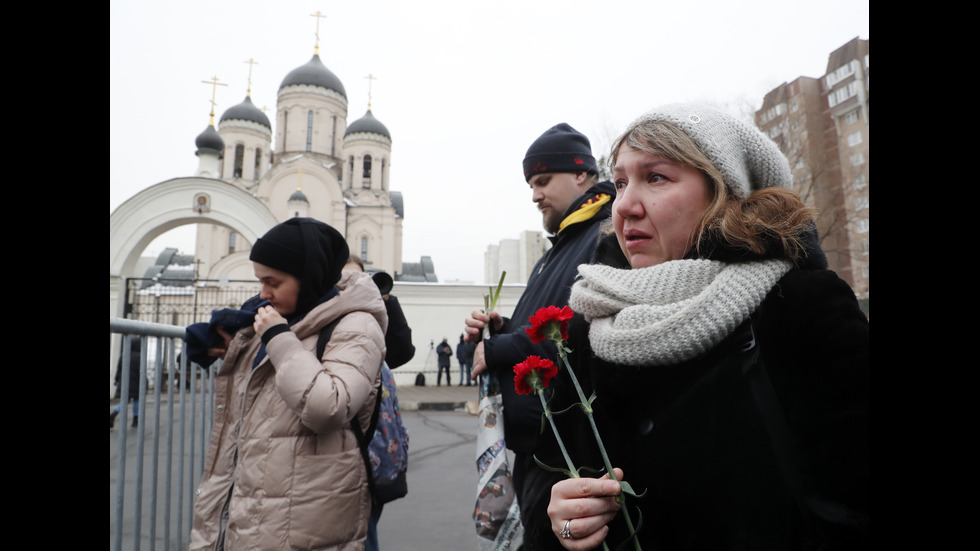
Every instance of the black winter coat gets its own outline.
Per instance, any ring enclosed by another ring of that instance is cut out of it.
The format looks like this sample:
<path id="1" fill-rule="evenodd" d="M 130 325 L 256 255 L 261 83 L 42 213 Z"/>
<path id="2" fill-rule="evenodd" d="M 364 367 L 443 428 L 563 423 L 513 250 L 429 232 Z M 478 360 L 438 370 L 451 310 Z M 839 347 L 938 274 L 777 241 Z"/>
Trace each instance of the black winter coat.
<path id="1" fill-rule="evenodd" d="M 412 359 L 415 353 L 415 348 L 412 342 L 412 331 L 396 296 L 389 295 L 385 302 L 386 309 L 388 316 L 388 325 L 385 335 L 386 353 L 385 360 L 390 369 L 395 369 L 403 365 Z"/>
<path id="2" fill-rule="evenodd" d="M 511 318 L 505 320 L 505 325 L 484 343 L 484 354 L 488 369 L 493 370 L 499 380 L 504 410 L 504 431 L 507 448 L 519 453 L 531 453 L 538 437 L 541 420 L 542 408 L 538 397 L 515 394 L 513 381 L 513 367 L 531 355 L 554 357 L 557 351 L 553 344 L 546 341 L 536 345 L 531 342 L 524 329 L 530 326 L 528 319 L 539 309 L 548 306 L 567 307 L 571 287 L 578 274 L 578 266 L 589 262 L 595 253 L 601 224 L 611 216 L 611 199 L 592 218 L 569 225 L 556 236 L 551 237 L 553 245 L 538 261 Z M 566 217 L 601 194 L 615 197 L 615 187 L 607 181 L 594 186 L 574 202 L 565 213 Z"/>
<path id="3" fill-rule="evenodd" d="M 595 391 L 594 416 L 613 466 L 624 469 L 624 477 L 643 498 L 627 498 L 635 524 L 642 513 L 640 539 L 644 550 L 729 550 L 866 549 L 870 544 L 868 525 L 869 476 L 869 325 L 850 287 L 833 272 L 811 265 L 790 270 L 776 285 L 749 320 L 706 355 L 678 365 L 637 367 L 612 364 L 593 357 L 588 344 L 588 325 L 577 315 L 570 326 L 571 363 L 587 397 Z M 579 410 L 557 416 L 555 420 L 577 466 L 603 467 L 586 418 Z M 547 517 L 550 488 L 539 493 L 524 505 L 531 520 L 525 523 L 525 550 L 562 549 Z M 552 410 L 557 412 L 578 399 L 565 372 L 554 378 Z M 548 464 L 565 467 L 550 428 L 546 430 L 534 455 Z M 628 535 L 622 513 L 613 520 L 607 541 L 613 549 Z M 755 395 L 767 379 L 771 384 L 777 406 L 768 410 Z M 766 420 L 787 423 L 788 434 L 770 433 Z M 754 334 L 756 347 L 743 351 Z M 563 476 L 548 473 L 553 483 Z M 606 259 L 614 265 L 623 259 Z M 812 257 L 822 263 L 819 252 Z"/>

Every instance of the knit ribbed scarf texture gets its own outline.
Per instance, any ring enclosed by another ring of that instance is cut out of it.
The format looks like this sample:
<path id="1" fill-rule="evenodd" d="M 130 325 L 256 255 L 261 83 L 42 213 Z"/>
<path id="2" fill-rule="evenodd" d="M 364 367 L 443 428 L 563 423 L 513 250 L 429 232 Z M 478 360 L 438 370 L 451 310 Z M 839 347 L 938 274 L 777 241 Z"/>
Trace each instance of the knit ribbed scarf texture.
<path id="1" fill-rule="evenodd" d="M 755 311 L 779 279 L 790 270 L 792 264 L 784 260 L 732 263 L 702 259 L 671 261 L 641 269 L 620 269 L 602 265 L 579 265 L 580 279 L 573 285 L 569 301 L 570 307 L 590 322 L 590 344 L 596 356 L 611 363 L 637 366 L 672 365 L 695 358 L 711 349 L 729 335 Z"/>

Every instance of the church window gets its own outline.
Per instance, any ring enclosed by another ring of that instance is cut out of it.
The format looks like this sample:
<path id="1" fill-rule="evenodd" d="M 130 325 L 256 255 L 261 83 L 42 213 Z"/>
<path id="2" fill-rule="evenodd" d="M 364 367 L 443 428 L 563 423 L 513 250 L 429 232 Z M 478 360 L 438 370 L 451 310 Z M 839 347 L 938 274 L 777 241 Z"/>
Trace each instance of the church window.
<path id="1" fill-rule="evenodd" d="M 236 178 L 242 178 L 244 151 L 244 147 L 241 143 L 235 146 L 234 168 L 233 177 Z"/>
<path id="2" fill-rule="evenodd" d="M 283 113 L 282 118 L 282 142 L 280 148 L 281 151 L 286 151 L 286 139 L 288 128 L 288 124 L 289 118 L 286 113 Z"/>
<path id="3" fill-rule="evenodd" d="M 313 112 L 312 110 L 308 112 L 307 130 L 306 147 L 307 152 L 311 151 L 312 145 L 313 123 Z"/>
<path id="4" fill-rule="evenodd" d="M 352 155 L 348 161 L 349 166 L 348 175 L 348 188 L 352 187 L 353 174 L 354 170 L 354 159 Z"/>
<path id="5" fill-rule="evenodd" d="M 235 252 L 235 248 L 237 239 L 237 235 L 236 232 L 231 232 L 229 235 L 228 246 L 229 254 Z"/>
<path id="6" fill-rule="evenodd" d="M 361 261 L 367 263 L 367 255 L 368 241 L 367 237 L 362 237 L 361 242 Z"/>
<path id="7" fill-rule="evenodd" d="M 381 186 L 382 190 L 386 190 L 385 183 L 386 160 L 387 159 L 381 159 L 380 178 Z"/>
<path id="8" fill-rule="evenodd" d="M 362 175 L 363 179 L 363 188 L 371 188 L 371 181 L 372 160 L 370 155 L 365 155 L 363 161 L 363 171 Z"/>
<path id="9" fill-rule="evenodd" d="M 256 148 L 255 161 L 254 174 L 253 178 L 255 182 L 259 181 L 261 173 L 262 153 L 261 148 Z"/>

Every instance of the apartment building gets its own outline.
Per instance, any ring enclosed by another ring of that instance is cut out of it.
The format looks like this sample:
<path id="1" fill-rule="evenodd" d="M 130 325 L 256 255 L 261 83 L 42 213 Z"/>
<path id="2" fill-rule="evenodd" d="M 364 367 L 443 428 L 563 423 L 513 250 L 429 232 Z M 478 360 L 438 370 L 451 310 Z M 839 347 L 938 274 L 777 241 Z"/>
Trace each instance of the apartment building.
<path id="1" fill-rule="evenodd" d="M 802 76 L 767 93 L 762 106 L 755 114 L 756 124 L 776 142 L 789 160 L 793 171 L 793 187 L 807 203 L 819 210 L 818 224 L 822 245 L 831 268 L 852 286 L 866 314 L 869 310 L 870 264 L 870 246 L 869 207 L 870 179 L 869 41 L 855 38 L 829 54 L 826 73 L 818 78 Z"/>
<path id="2" fill-rule="evenodd" d="M 505 283 L 512 284 L 526 284 L 536 263 L 551 246 L 550 242 L 541 231 L 532 231 L 528 230 L 521 233 L 517 239 L 503 239 L 497 244 L 488 246 L 484 256 L 485 283 L 496 284 L 499 280 L 502 272 L 506 272 Z"/>

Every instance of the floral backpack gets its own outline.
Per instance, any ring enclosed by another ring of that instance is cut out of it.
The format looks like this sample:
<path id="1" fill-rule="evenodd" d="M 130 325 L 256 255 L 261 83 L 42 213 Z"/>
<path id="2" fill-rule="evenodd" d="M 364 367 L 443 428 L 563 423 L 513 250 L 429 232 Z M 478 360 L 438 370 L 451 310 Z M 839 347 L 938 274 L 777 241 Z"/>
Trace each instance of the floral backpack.
<path id="1" fill-rule="evenodd" d="M 409 438 L 401 417 L 393 374 L 385 362 L 382 367 L 382 381 L 379 395 L 380 401 L 377 424 L 368 447 L 369 457 L 374 479 L 374 489 L 373 496 L 377 503 L 381 505 L 405 496 L 407 492 L 406 476 Z"/>

